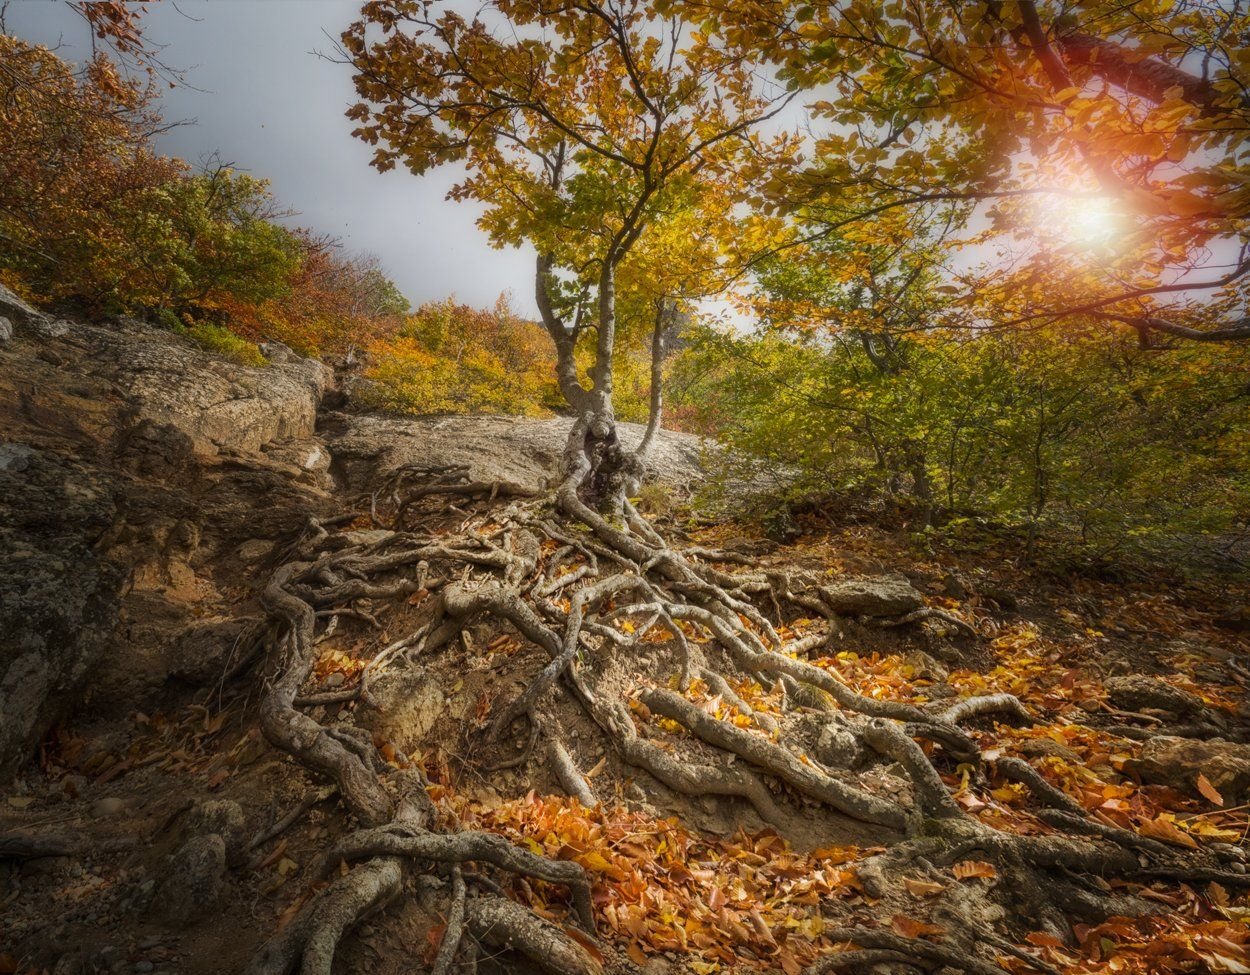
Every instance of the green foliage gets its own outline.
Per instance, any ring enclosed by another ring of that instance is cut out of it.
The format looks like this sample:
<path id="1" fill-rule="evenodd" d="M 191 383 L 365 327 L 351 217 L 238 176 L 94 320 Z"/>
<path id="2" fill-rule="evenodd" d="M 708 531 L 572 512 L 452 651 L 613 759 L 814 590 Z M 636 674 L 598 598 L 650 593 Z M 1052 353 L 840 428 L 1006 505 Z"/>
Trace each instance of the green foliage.
<path id="1" fill-rule="evenodd" d="M 1169 534 L 1244 530 L 1250 487 L 1241 460 L 1250 437 L 1245 379 L 1246 356 L 1191 346 L 1165 352 L 1115 343 L 1099 332 L 1069 330 L 912 337 L 897 346 L 905 366 L 893 372 L 879 369 L 858 340 L 794 341 L 774 333 L 736 337 L 703 332 L 678 361 L 675 381 L 685 403 L 697 404 L 697 418 L 738 453 L 725 456 L 722 485 L 745 475 L 774 478 L 776 495 L 787 501 L 844 491 L 900 498 L 945 524 L 967 516 L 987 516 L 1031 529 L 1056 528 L 1095 547 Z"/>
<path id="2" fill-rule="evenodd" d="M 230 303 L 254 303 L 285 296 L 303 256 L 299 240 L 290 232 L 269 221 L 274 209 L 265 181 L 221 168 L 212 171 L 173 180 L 140 193 L 107 210 L 116 238 L 107 250 L 84 252 L 83 280 L 74 284 L 75 291 L 107 297 L 107 312 L 141 313 L 163 308 L 181 316 L 211 316 Z"/>
<path id="3" fill-rule="evenodd" d="M 255 344 L 235 334 L 225 327 L 208 323 L 198 323 L 186 330 L 186 334 L 198 345 L 208 351 L 222 355 L 244 365 L 255 366 L 263 366 L 268 363 Z"/>

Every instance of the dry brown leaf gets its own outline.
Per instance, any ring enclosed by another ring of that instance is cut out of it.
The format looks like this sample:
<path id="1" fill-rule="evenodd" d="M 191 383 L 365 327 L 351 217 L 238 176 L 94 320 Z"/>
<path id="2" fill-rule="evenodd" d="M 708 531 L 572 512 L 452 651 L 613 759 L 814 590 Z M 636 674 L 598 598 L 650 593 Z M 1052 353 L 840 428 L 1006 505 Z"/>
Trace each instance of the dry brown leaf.
<path id="1" fill-rule="evenodd" d="M 913 896 L 924 897 L 933 896 L 945 890 L 944 885 L 935 882 L 927 881 L 916 878 L 904 878 L 904 884 L 906 888 Z"/>
<path id="2" fill-rule="evenodd" d="M 961 880 L 974 878 L 993 879 L 998 876 L 994 866 L 988 862 L 970 860 L 957 863 L 952 866 L 952 872 L 956 878 Z"/>
<path id="3" fill-rule="evenodd" d="M 1224 800 L 1221 794 L 1204 774 L 1200 772 L 1197 776 L 1196 781 L 1196 785 L 1197 789 L 1202 796 L 1212 803 L 1218 806 L 1224 806 Z"/>
<path id="4" fill-rule="evenodd" d="M 1182 831 L 1169 820 L 1161 817 L 1141 823 L 1138 828 L 1139 834 L 1173 845 L 1192 849 L 1196 849 L 1198 845 L 1196 841 L 1186 833 Z"/>

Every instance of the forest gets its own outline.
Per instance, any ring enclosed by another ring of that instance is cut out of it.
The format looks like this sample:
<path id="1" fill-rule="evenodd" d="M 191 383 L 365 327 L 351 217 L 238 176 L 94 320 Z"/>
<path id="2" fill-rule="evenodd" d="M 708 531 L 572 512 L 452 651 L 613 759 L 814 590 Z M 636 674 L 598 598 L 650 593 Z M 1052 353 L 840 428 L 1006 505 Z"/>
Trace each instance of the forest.
<path id="1" fill-rule="evenodd" d="M 564 975 L 754 972 L 896 974 L 1250 973 L 1250 14 L 1243 0 L 483 0 L 365 0 L 328 40 L 320 68 L 351 80 L 338 138 L 365 145 L 374 171 L 413 180 L 452 173 L 448 202 L 491 245 L 532 262 L 532 290 L 478 308 L 452 294 L 414 306 L 393 278 L 405 255 L 360 253 L 289 208 L 264 177 L 214 154 L 193 162 L 165 154 L 162 91 L 189 82 L 152 35 L 147 4 L 62 2 L 91 49 L 85 58 L 11 34 L 0 4 L 0 724 L 0 974 L 127 972 L 529 972 Z"/>

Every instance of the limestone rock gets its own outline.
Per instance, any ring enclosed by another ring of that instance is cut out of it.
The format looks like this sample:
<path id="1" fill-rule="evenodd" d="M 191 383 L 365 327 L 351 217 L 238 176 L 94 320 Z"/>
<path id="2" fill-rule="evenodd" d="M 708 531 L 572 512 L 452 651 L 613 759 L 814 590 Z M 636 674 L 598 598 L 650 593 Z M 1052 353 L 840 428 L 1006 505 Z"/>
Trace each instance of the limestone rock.
<path id="1" fill-rule="evenodd" d="M 1250 784 L 1250 746 L 1218 740 L 1212 741 L 1160 736 L 1145 742 L 1137 769 L 1144 782 L 1165 785 L 1197 795 L 1196 780 L 1200 772 L 1219 791 L 1228 805 L 1245 802 Z"/>
<path id="2" fill-rule="evenodd" d="M 44 321 L 47 317 L 20 298 L 5 286 L 0 285 L 0 312 L 7 320 L 20 326 L 39 321 Z"/>
<path id="3" fill-rule="evenodd" d="M 554 481 L 572 419 L 565 417 L 546 419 L 482 416 L 397 417 L 365 414 L 329 413 L 319 432 L 327 440 L 344 487 L 350 490 L 374 489 L 386 472 L 408 464 L 433 467 L 465 464 L 474 480 L 511 482 L 536 490 Z M 713 447 L 697 436 L 661 430 L 647 460 L 649 477 L 662 483 L 689 486 L 701 479 L 703 453 Z M 630 449 L 638 444 L 644 428 L 640 424 L 620 423 L 619 432 L 623 443 Z"/>
<path id="4" fill-rule="evenodd" d="M 922 596 L 902 574 L 850 577 L 821 588 L 821 595 L 835 613 L 847 616 L 899 616 L 923 607 L 924 601 Z"/>
<path id="5" fill-rule="evenodd" d="M 169 664 L 169 675 L 194 684 L 203 685 L 220 679 L 227 669 L 235 653 L 242 653 L 249 649 L 240 645 L 248 628 L 247 621 L 229 618 L 196 620 L 185 629 L 175 644 Z"/>

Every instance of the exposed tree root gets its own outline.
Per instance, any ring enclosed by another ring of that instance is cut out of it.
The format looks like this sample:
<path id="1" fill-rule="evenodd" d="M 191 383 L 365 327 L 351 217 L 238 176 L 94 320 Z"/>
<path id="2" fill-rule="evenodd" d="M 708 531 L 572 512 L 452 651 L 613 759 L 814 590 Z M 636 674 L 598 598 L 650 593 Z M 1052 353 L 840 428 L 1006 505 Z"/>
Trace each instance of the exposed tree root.
<path id="1" fill-rule="evenodd" d="M 999 758 L 996 772 L 1025 786 L 1054 835 L 1031 836 L 1003 833 L 964 813 L 941 779 L 942 763 L 966 763 L 981 777 L 988 766 L 965 722 L 989 719 L 1028 723 L 1034 718 L 1015 696 L 996 693 L 930 709 L 864 696 L 803 656 L 826 643 L 837 619 L 801 579 L 771 572 L 723 573 L 715 563 L 750 566 L 750 559 L 696 547 L 674 549 L 621 498 L 611 518 L 587 500 L 611 480 L 586 450 L 594 417 L 575 423 L 560 483 L 549 498 L 508 485 L 471 482 L 465 469 L 401 469 L 369 500 L 373 521 L 392 530 L 363 544 L 314 522 L 273 575 L 262 597 L 278 634 L 260 720 L 269 741 L 330 784 L 359 825 L 326 854 L 322 876 L 339 873 L 253 961 L 252 973 L 329 972 L 337 942 L 361 919 L 386 907 L 424 873 L 436 871 L 451 883 L 428 882 L 446 904 L 447 927 L 433 967 L 441 975 L 480 945 L 519 953 L 552 975 L 587 975 L 600 965 L 576 937 L 504 896 L 486 875 L 467 875 L 491 894 L 470 893 L 460 865 L 473 862 L 565 887 L 580 927 L 595 931 L 590 881 L 579 864 L 535 855 L 492 833 L 438 831 L 423 777 L 414 770 L 395 772 L 352 724 L 325 726 L 300 710 L 308 705 L 368 698 L 368 682 L 406 654 L 436 652 L 482 618 L 508 624 L 548 658 L 523 692 L 499 709 L 481 737 L 491 749 L 521 739 L 521 751 L 478 769 L 516 767 L 541 754 L 566 792 L 590 808 L 599 801 L 563 742 L 550 704 L 565 693 L 591 718 L 617 756 L 680 794 L 744 799 L 766 821 L 784 827 L 795 796 L 894 834 L 898 844 L 858 866 L 865 889 L 876 897 L 909 865 L 947 866 L 975 852 L 1030 892 L 1017 905 L 1039 926 L 1071 936 L 1061 905 L 1037 892 L 1055 888 L 1082 910 L 1109 912 L 1124 904 L 1097 886 L 1073 882 L 1078 875 L 1250 882 L 1209 851 L 1184 851 L 1096 820 L 1022 760 Z M 352 600 L 400 596 L 420 590 L 436 593 L 427 623 L 373 657 L 356 687 L 330 695 L 306 691 L 316 661 L 317 627 L 371 616 L 351 608 Z M 909 939 L 878 929 L 852 928 L 834 934 L 848 947 L 816 963 L 809 972 L 863 971 L 882 962 L 930 971 L 944 966 L 981 975 L 1001 970 L 963 945 Z M 449 495 L 490 511 L 462 518 L 455 536 L 414 535 L 407 527 Z M 625 695 L 619 677 L 647 633 L 664 646 L 676 673 L 645 673 Z M 826 632 L 787 644 L 781 637 L 784 605 L 815 611 L 829 620 Z M 782 688 L 787 699 L 779 714 L 755 712 L 733 689 L 748 680 Z M 695 676 L 746 721 L 744 727 L 719 717 L 685 696 Z M 855 780 L 864 764 L 886 771 L 911 799 L 881 796 Z M 939 610 L 921 610 L 882 625 L 900 625 L 937 616 L 974 637 L 972 626 Z M 799 744 L 797 726 L 826 721 L 815 757 Z M 684 733 L 661 742 L 656 724 Z M 1006 943 L 1002 949 L 1031 964 L 1031 957 Z"/>

